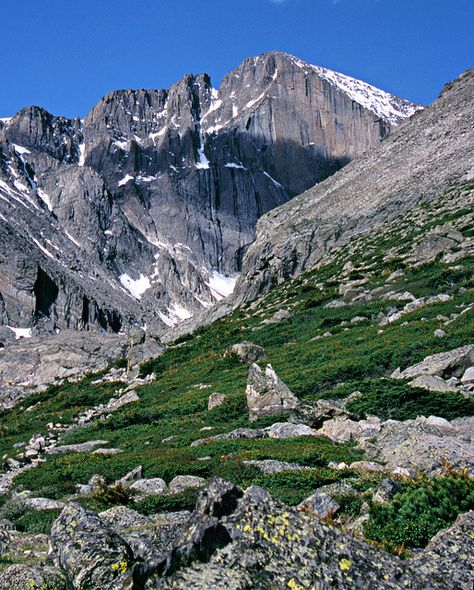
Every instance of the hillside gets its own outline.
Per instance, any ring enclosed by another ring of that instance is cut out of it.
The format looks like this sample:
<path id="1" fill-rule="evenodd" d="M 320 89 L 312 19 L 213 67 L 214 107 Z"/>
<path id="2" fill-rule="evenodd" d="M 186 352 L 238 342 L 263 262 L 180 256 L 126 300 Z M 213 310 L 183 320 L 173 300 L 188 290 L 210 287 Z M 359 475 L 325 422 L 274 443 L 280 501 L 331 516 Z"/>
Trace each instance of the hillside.
<path id="1" fill-rule="evenodd" d="M 0 476 L 0 588 L 71 590 L 190 588 L 234 589 L 303 588 L 471 588 L 474 565 L 471 549 L 474 519 L 474 342 L 474 223 L 472 92 L 474 75 L 471 70 L 446 87 L 437 103 L 408 120 L 378 146 L 314 188 L 264 216 L 258 224 L 256 241 L 243 260 L 243 276 L 234 295 L 206 316 L 168 332 L 146 362 L 137 363 L 150 342 L 144 332 L 134 332 L 118 358 L 105 369 L 74 383 L 63 382 L 30 396 L 0 414 L 2 469 Z"/>

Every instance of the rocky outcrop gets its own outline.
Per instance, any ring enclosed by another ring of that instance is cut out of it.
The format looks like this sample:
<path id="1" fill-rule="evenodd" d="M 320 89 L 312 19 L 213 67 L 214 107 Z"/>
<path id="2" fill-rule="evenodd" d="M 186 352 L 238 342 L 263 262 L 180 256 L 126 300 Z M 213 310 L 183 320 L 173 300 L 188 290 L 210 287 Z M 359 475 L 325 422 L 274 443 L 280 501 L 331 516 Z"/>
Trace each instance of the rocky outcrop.
<path id="1" fill-rule="evenodd" d="M 250 422 L 255 421 L 261 417 L 266 416 L 275 416 L 295 409 L 299 406 L 299 402 L 287 386 L 278 376 L 272 367 L 268 364 L 264 372 L 257 364 L 252 364 L 249 371 L 246 393 Z"/>
<path id="2" fill-rule="evenodd" d="M 0 406 L 11 407 L 29 394 L 46 389 L 49 385 L 67 380 L 79 380 L 87 374 L 97 372 L 104 369 L 115 359 L 125 357 L 128 350 L 127 339 L 119 335 L 90 333 L 79 333 L 71 331 L 52 336 L 20 340 L 0 350 Z"/>
<path id="3" fill-rule="evenodd" d="M 376 145 L 392 128 L 415 111 L 415 105 L 340 74 L 305 63 L 286 54 L 273 52 L 249 59 L 225 77 L 217 90 L 207 75 L 187 75 L 168 90 L 127 90 L 110 92 L 92 110 L 83 121 L 56 117 L 37 107 L 27 107 L 0 126 L 0 324 L 53 331 L 59 328 L 121 331 L 135 324 L 164 329 L 215 303 L 231 292 L 245 252 L 254 237 L 257 218 L 338 170 L 349 161 Z"/>

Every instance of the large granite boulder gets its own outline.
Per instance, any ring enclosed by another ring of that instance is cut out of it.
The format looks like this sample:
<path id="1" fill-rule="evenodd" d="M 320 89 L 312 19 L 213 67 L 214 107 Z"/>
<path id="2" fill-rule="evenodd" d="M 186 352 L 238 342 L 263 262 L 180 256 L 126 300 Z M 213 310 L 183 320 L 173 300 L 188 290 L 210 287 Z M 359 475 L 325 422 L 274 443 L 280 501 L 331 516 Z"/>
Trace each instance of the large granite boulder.
<path id="1" fill-rule="evenodd" d="M 299 404 L 298 400 L 287 386 L 278 376 L 271 365 L 268 365 L 264 371 L 256 364 L 252 364 L 249 371 L 246 393 L 250 421 L 255 421 L 264 416 L 274 416 L 285 413 L 298 408 Z"/>

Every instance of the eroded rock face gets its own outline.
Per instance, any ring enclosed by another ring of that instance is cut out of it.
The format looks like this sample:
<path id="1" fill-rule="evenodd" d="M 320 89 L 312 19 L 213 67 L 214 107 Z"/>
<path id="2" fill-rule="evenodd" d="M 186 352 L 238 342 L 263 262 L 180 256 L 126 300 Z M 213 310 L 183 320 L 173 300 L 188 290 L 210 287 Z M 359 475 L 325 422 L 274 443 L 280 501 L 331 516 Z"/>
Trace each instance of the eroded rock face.
<path id="1" fill-rule="evenodd" d="M 278 376 L 270 364 L 267 366 L 264 372 L 256 363 L 250 367 L 246 391 L 247 403 L 249 410 L 249 417 L 250 421 L 255 421 L 259 418 L 264 416 L 277 415 L 296 409 L 299 405 L 298 400 Z"/>

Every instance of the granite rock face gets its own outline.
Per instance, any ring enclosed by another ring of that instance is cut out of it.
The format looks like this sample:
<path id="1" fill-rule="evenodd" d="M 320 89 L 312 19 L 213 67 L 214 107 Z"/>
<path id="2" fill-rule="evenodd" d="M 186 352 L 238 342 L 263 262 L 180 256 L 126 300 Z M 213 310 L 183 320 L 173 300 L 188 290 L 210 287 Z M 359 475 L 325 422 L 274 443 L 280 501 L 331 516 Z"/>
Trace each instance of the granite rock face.
<path id="1" fill-rule="evenodd" d="M 117 332 L 137 324 L 162 330 L 213 304 L 231 292 L 245 252 L 254 238 L 257 218 L 330 175 L 380 141 L 392 128 L 414 112 L 417 106 L 350 78 L 303 62 L 286 54 L 274 52 L 246 60 L 224 78 L 219 89 L 213 88 L 208 75 L 187 75 L 168 90 L 126 90 L 113 92 L 104 97 L 83 120 L 55 117 L 39 107 L 27 107 L 0 125 L 0 325 L 54 332 L 58 329 L 99 329 Z"/>
<path id="2" fill-rule="evenodd" d="M 403 124 L 378 146 L 350 164 L 327 181 L 316 186 L 262 217 L 258 222 L 256 239 L 244 257 L 242 275 L 236 287 L 236 294 L 229 305 L 252 300 L 287 278 L 295 276 L 327 259 L 330 254 L 349 242 L 352 238 L 374 230 L 415 206 L 441 197 L 447 188 L 457 182 L 468 182 L 474 178 L 471 153 L 474 146 L 474 112 L 472 108 L 472 98 L 474 86 L 474 70 L 468 70 L 444 89 L 438 100 Z M 465 206 L 472 207 L 472 191 L 466 191 Z M 455 236 L 445 238 L 440 234 L 437 239 L 446 239 L 456 244 Z"/>

